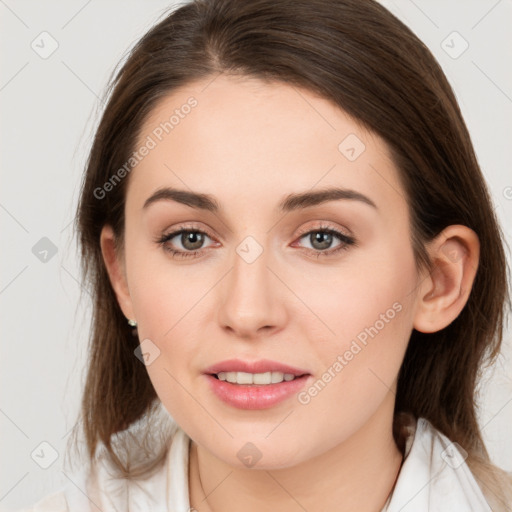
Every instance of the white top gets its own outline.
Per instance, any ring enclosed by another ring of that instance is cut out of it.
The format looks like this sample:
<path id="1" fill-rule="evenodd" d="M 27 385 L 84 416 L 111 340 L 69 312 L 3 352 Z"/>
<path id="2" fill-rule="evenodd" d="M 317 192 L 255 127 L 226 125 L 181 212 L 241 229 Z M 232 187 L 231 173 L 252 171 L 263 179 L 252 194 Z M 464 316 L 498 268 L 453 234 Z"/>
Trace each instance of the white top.
<path id="1" fill-rule="evenodd" d="M 82 474 L 77 475 L 64 487 L 21 512 L 191 512 L 188 489 L 188 466 L 190 437 L 179 427 L 175 433 L 164 464 L 157 473 L 145 480 L 130 481 L 110 475 L 104 464 L 89 480 Z M 426 419 L 420 418 L 417 422 L 415 431 L 407 439 L 404 460 L 395 487 L 382 512 L 425 512 L 429 511 L 444 512 L 492 512 L 457 446 L 432 426 Z"/>

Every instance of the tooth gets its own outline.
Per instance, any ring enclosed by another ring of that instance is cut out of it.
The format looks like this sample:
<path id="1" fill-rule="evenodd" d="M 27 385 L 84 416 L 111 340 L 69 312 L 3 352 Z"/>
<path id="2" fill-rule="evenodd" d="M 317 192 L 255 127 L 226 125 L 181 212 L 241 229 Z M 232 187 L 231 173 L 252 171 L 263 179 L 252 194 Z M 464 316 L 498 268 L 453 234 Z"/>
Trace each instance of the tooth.
<path id="1" fill-rule="evenodd" d="M 261 385 L 270 384 L 271 382 L 271 372 L 265 372 L 267 373 L 262 373 L 254 374 L 253 379 L 254 384 L 263 384 Z"/>
<path id="2" fill-rule="evenodd" d="M 273 383 L 278 383 L 282 381 L 284 376 L 285 375 L 281 372 L 272 372 L 271 381 Z"/>
<path id="3" fill-rule="evenodd" d="M 252 384 L 253 382 L 253 374 L 244 372 L 238 372 L 236 375 L 236 380 L 238 384 Z"/>
<path id="4" fill-rule="evenodd" d="M 217 376 L 219 380 L 225 381 L 236 384 L 247 385 L 255 384 L 258 385 L 265 385 L 284 382 L 282 381 L 290 381 L 295 379 L 295 375 L 281 372 L 267 372 L 254 374 L 245 372 L 219 372 Z"/>
<path id="5" fill-rule="evenodd" d="M 227 381 L 232 383 L 236 383 L 237 380 L 236 375 L 237 377 L 237 372 L 226 372 L 226 379 Z"/>

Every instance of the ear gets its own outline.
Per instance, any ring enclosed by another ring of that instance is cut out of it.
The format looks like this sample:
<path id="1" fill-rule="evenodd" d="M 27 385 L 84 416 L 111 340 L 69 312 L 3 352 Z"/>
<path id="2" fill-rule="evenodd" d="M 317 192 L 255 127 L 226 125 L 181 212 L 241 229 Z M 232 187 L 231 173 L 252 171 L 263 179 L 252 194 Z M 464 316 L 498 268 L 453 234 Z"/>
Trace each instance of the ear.
<path id="1" fill-rule="evenodd" d="M 100 242 L 103 258 L 110 280 L 112 286 L 116 295 L 117 300 L 124 315 L 129 319 L 135 320 L 131 299 L 127 283 L 124 261 L 123 257 L 116 251 L 116 238 L 111 226 L 105 225 L 101 231 Z"/>
<path id="2" fill-rule="evenodd" d="M 419 287 L 413 326 L 416 330 L 426 333 L 436 332 L 449 325 L 459 314 L 467 302 L 475 277 L 479 260 L 480 245 L 477 234 L 467 226 L 459 225 L 451 225 L 444 229 L 427 247 L 433 266 L 431 272 L 424 278 Z"/>

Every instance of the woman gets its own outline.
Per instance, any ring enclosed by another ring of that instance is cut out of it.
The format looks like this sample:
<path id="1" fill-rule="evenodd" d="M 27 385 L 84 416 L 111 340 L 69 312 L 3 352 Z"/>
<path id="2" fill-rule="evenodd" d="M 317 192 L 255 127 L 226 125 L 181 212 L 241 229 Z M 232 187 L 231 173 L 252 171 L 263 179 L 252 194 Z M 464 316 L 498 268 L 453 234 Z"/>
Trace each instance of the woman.
<path id="1" fill-rule="evenodd" d="M 475 416 L 475 388 L 480 367 L 499 352 L 508 297 L 506 267 L 501 235 L 462 115 L 446 78 L 430 52 L 409 29 L 375 1 L 293 0 L 275 1 L 197 0 L 174 10 L 140 40 L 113 81 L 111 94 L 93 143 L 84 180 L 77 217 L 85 274 L 92 287 L 94 309 L 88 377 L 83 395 L 82 417 L 89 463 L 78 489 L 73 485 L 39 503 L 39 510 L 194 510 L 202 511 L 303 510 L 510 510 L 510 478 L 490 463 Z"/>

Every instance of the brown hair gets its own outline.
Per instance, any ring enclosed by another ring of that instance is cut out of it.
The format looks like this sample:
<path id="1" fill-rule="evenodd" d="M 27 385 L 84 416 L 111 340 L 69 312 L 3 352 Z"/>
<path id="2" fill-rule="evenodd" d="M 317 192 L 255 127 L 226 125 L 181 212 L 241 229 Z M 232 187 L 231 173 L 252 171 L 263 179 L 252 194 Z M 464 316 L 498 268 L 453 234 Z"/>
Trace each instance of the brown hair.
<path id="1" fill-rule="evenodd" d="M 127 466 L 119 457 L 124 441 L 117 447 L 110 444 L 138 420 L 157 418 L 159 402 L 144 365 L 133 355 L 138 343 L 118 305 L 103 262 L 99 242 L 102 226 L 111 224 L 122 246 L 124 219 L 124 201 L 128 178 L 122 180 L 100 200 L 95 194 L 129 158 L 134 149 L 141 126 L 160 98 L 195 80 L 227 73 L 287 83 L 307 89 L 333 102 L 368 129 L 385 139 L 403 184 L 410 210 L 412 243 L 418 267 L 433 269 L 424 245 L 450 224 L 464 224 L 475 231 L 481 243 L 480 262 L 469 300 L 456 320 L 439 332 L 425 334 L 413 330 L 399 376 L 395 412 L 399 421 L 402 412 L 425 418 L 468 452 L 468 462 L 487 496 L 501 496 L 498 481 L 500 471 L 490 464 L 476 417 L 475 390 L 483 363 L 493 361 L 499 353 L 503 333 L 505 307 L 510 307 L 503 240 L 469 134 L 453 92 L 443 72 L 427 47 L 398 19 L 374 0 L 196 0 L 174 9 L 137 42 L 107 90 L 108 99 L 88 159 L 77 216 L 85 279 L 90 285 L 94 302 L 87 378 L 82 401 L 81 415 L 89 459 L 93 460 L 100 442 L 109 458 L 127 477 L 148 472 L 160 463 L 166 447 L 140 465 Z M 398 445 L 402 424 L 397 421 L 395 431 Z"/>

